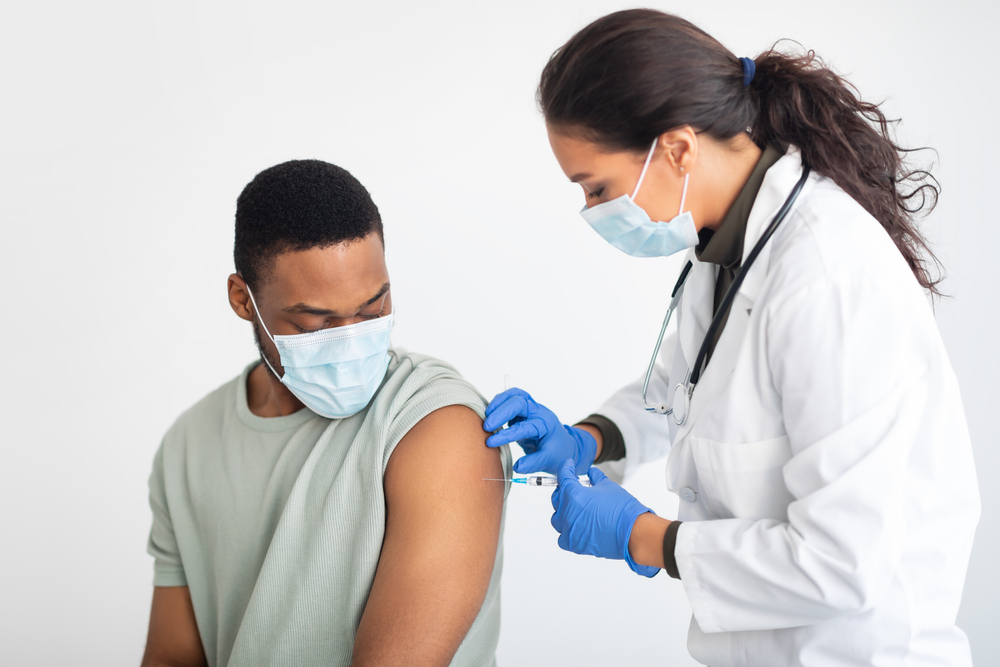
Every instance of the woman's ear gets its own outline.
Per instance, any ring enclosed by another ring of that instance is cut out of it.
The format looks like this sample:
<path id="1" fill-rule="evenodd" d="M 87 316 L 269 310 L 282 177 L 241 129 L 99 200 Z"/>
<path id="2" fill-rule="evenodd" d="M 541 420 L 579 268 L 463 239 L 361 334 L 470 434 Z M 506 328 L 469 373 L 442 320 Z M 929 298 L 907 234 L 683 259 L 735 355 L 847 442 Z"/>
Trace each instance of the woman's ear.
<path id="1" fill-rule="evenodd" d="M 698 135 L 691 126 L 687 125 L 680 128 L 663 133 L 659 139 L 659 146 L 662 151 L 672 170 L 682 173 L 690 172 L 697 161 L 699 150 Z"/>

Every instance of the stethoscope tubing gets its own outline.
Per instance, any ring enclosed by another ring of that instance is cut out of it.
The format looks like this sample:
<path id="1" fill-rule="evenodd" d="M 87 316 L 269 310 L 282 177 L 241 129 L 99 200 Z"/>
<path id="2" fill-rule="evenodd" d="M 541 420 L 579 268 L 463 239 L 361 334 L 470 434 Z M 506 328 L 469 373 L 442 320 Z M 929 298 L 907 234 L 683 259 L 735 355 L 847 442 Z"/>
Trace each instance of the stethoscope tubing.
<path id="1" fill-rule="evenodd" d="M 672 315 L 681 296 L 688 274 L 694 265 L 689 260 L 683 268 L 678 279 L 671 293 L 671 301 L 664 318 L 655 347 L 652 359 L 647 369 L 642 388 L 641 399 L 646 410 L 663 414 L 671 414 L 673 410 L 663 403 L 654 406 L 647 405 L 646 395 L 657 356 L 664 336 Z"/>

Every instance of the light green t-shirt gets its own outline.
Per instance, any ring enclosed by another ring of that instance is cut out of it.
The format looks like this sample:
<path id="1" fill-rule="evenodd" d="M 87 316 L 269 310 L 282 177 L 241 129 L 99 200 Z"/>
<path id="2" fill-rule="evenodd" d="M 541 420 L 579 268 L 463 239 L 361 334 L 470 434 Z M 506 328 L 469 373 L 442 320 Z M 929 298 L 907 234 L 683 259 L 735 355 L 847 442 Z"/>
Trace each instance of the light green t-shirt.
<path id="1" fill-rule="evenodd" d="M 148 550 L 154 558 L 154 586 L 188 586 L 209 665 L 326 667 L 350 664 L 354 639 L 373 581 L 383 540 L 386 514 L 382 476 L 395 445 L 423 416 L 448 405 L 465 405 L 483 417 L 486 401 L 454 368 L 434 358 L 392 349 L 386 378 L 368 407 L 350 418 L 332 421 L 305 409 L 285 417 L 261 418 L 248 411 L 246 381 L 254 362 L 237 378 L 214 391 L 181 416 L 166 435 L 155 459 L 149 485 L 153 520 Z M 501 539 L 485 602 L 451 665 L 493 665 L 500 624 Z M 511 476 L 511 452 L 504 446 L 502 453 L 504 476 Z"/>

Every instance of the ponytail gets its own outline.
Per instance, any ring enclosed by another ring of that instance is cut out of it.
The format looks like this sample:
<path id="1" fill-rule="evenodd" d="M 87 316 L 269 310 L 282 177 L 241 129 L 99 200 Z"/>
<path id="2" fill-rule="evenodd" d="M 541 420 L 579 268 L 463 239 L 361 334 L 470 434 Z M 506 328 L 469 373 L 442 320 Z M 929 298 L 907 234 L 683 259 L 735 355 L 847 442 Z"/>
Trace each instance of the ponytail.
<path id="1" fill-rule="evenodd" d="M 638 9 L 616 12 L 591 23 L 555 52 L 543 70 L 537 100 L 548 123 L 589 139 L 611 150 L 645 151 L 654 137 L 685 124 L 724 142 L 746 131 L 759 146 L 799 147 L 803 161 L 819 174 L 829 177 L 879 221 L 906 260 L 920 285 L 937 296 L 940 278 L 932 275 L 927 263 L 940 265 L 914 222 L 919 215 L 933 209 L 940 191 L 936 180 L 925 170 L 907 168 L 902 157 L 910 151 L 897 145 L 891 137 L 891 125 L 877 105 L 860 100 L 854 88 L 826 66 L 811 51 L 797 57 L 771 49 L 755 58 L 752 77 L 745 77 L 748 66 L 712 37 L 684 19 L 658 11 Z"/>
<path id="2" fill-rule="evenodd" d="M 756 109 L 756 120 L 749 135 L 759 145 L 797 146 L 801 149 L 803 161 L 817 172 L 832 179 L 881 224 L 904 257 L 921 286 L 937 296 L 940 278 L 930 274 L 928 263 L 940 264 L 914 223 L 919 213 L 932 211 L 939 194 L 938 182 L 925 170 L 907 168 L 902 156 L 912 151 L 896 144 L 891 135 L 891 123 L 876 104 L 862 101 L 854 87 L 823 64 L 812 51 L 799 55 L 785 54 L 772 49 L 754 58 L 757 73 L 747 91 Z"/>

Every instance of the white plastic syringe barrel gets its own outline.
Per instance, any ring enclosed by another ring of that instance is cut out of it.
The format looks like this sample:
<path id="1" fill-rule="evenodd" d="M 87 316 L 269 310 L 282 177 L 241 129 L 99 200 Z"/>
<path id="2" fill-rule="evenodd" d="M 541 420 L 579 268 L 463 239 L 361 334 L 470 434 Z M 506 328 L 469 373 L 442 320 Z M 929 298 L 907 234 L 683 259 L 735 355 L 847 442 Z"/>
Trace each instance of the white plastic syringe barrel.
<path id="1" fill-rule="evenodd" d="M 530 475 L 526 477 L 525 484 L 529 486 L 540 486 L 551 487 L 558 486 L 558 478 L 545 475 Z M 578 479 L 582 485 L 587 487 L 591 486 L 590 480 L 586 478 Z"/>

